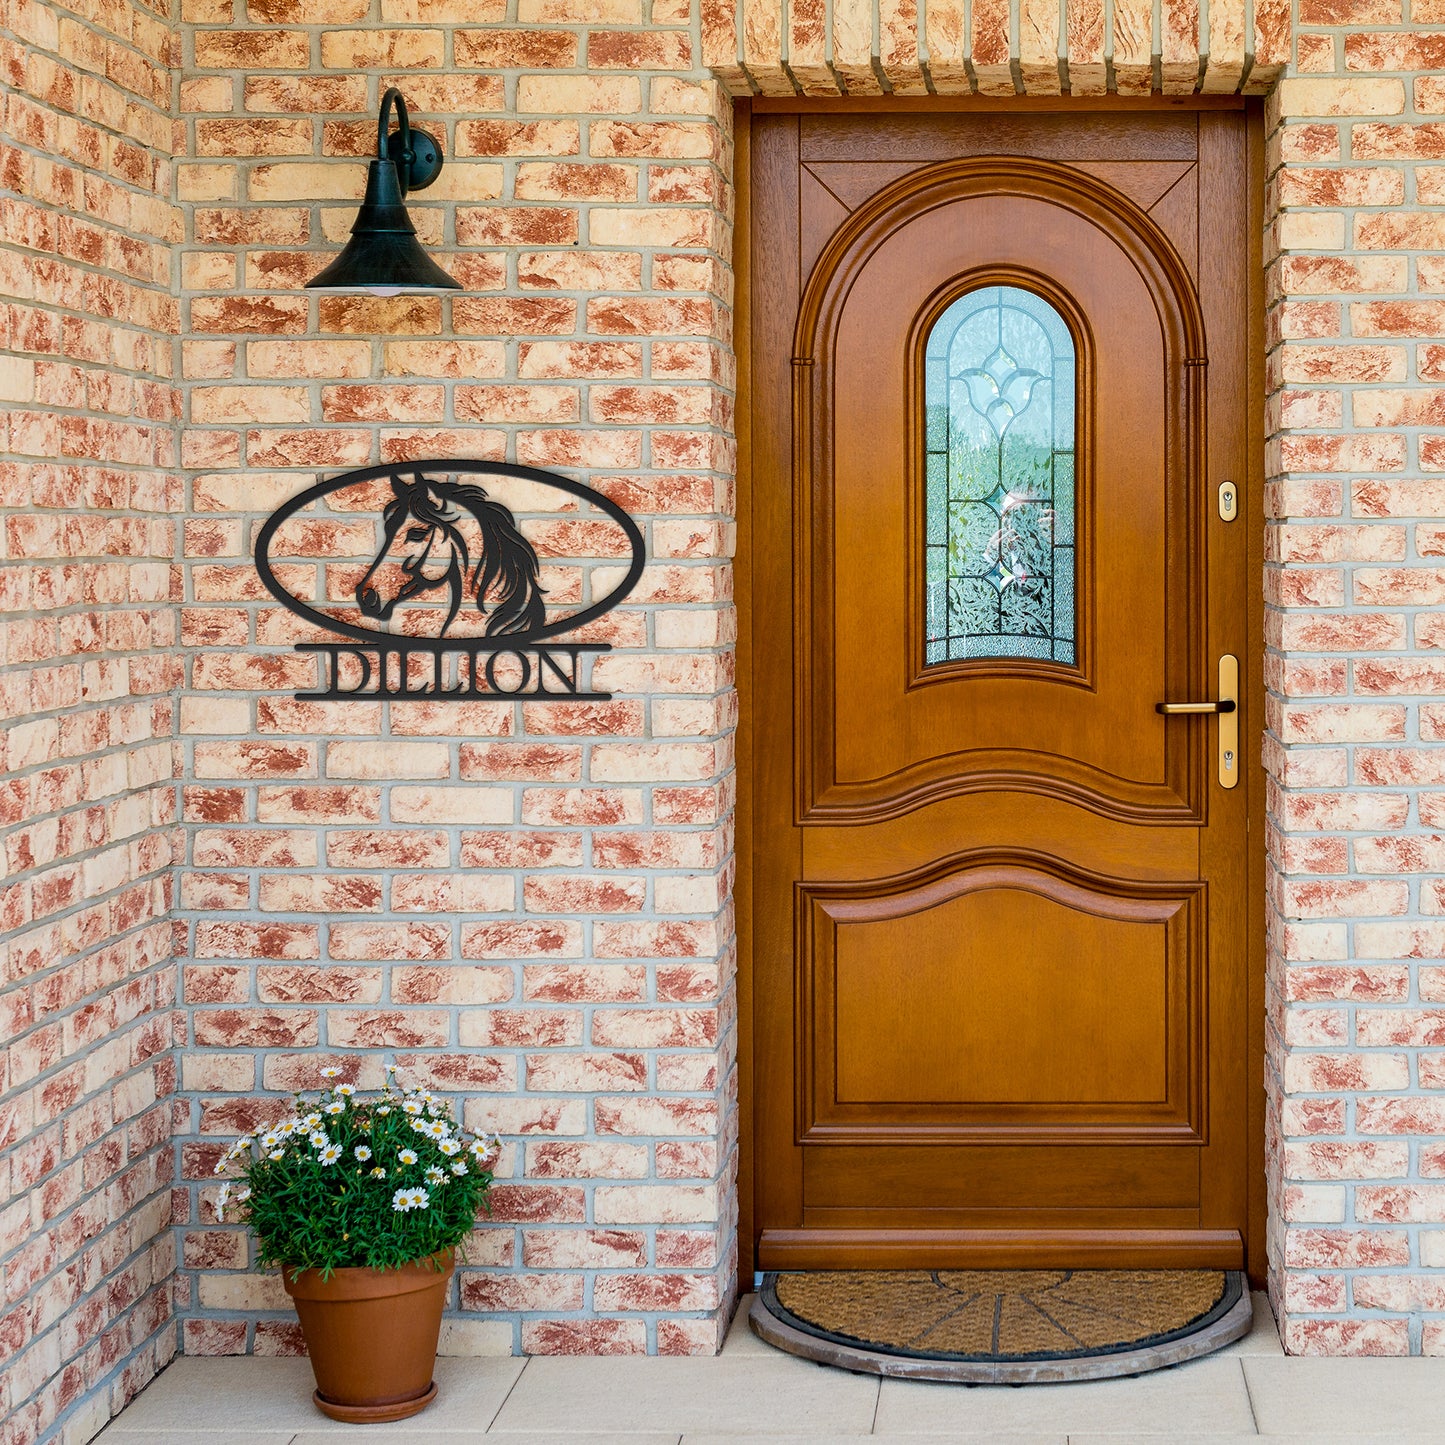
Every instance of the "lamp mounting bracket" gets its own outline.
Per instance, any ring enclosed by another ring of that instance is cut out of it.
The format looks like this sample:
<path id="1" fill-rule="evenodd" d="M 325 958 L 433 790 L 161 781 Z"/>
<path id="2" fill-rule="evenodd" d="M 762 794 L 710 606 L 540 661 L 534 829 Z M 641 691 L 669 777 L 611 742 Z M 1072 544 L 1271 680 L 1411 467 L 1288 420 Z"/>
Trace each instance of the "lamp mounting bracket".
<path id="1" fill-rule="evenodd" d="M 433 138 L 425 132 L 417 129 L 393 131 L 387 138 L 386 154 L 396 165 L 405 193 L 424 189 L 435 181 L 442 168 L 442 158 L 440 150 Z"/>

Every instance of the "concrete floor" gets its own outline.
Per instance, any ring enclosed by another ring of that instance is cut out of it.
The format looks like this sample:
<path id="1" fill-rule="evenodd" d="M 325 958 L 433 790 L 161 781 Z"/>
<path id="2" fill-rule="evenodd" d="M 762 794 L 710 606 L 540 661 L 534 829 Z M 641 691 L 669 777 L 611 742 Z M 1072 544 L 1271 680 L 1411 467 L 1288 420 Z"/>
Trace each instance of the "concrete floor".
<path id="1" fill-rule="evenodd" d="M 313 1382 L 304 1359 L 188 1358 L 175 1362 L 97 1438 L 106 1445 L 328 1445 L 348 1429 L 368 1445 L 457 1445 L 484 1438 L 530 1445 L 718 1445 L 744 1437 L 766 1437 L 776 1445 L 842 1445 L 849 1441 L 934 1442 L 945 1439 L 972 1445 L 1228 1445 L 1265 1436 L 1281 1445 L 1333 1445 L 1407 1437 L 1445 1442 L 1445 1359 L 1290 1359 L 1283 1355 L 1264 1297 L 1257 1294 L 1255 1326 L 1249 1337 L 1206 1359 L 1132 1379 L 1068 1385 L 970 1387 L 885 1381 L 850 1374 L 781 1355 L 747 1332 L 745 1299 L 723 1352 L 718 1358 L 572 1357 L 440 1359 L 438 1400 L 424 1413 L 398 1425 L 357 1427 L 332 1423 L 316 1411 L 309 1397 Z"/>

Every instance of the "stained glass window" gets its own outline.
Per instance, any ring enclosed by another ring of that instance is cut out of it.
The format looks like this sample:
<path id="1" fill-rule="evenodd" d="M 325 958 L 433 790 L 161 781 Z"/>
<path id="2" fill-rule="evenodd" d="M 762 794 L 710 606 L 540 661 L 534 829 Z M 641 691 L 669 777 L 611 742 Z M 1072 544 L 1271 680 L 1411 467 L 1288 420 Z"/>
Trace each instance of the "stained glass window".
<path id="1" fill-rule="evenodd" d="M 1013 286 L 991 286 L 966 293 L 947 308 L 929 333 L 925 357 L 926 453 L 926 664 L 983 658 L 1031 658 L 1075 663 L 1075 351 L 1069 327 L 1054 307 L 1034 293 Z"/>

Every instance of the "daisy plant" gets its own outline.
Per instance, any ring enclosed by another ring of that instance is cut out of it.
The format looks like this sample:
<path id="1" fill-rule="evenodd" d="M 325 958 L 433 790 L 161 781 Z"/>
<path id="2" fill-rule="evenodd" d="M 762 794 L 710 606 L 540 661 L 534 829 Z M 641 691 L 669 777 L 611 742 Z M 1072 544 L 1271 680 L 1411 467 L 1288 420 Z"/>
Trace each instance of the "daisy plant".
<path id="1" fill-rule="evenodd" d="M 431 1258 L 464 1242 L 486 1202 L 501 1144 L 498 1136 L 477 1136 L 457 1126 L 448 1103 L 428 1091 L 402 1086 L 390 1067 L 385 1088 L 366 1098 L 351 1085 L 333 1083 L 340 1070 L 322 1069 L 326 1083 L 318 1094 L 297 1093 L 294 1114 L 278 1124 L 259 1128 L 235 1141 L 214 1170 L 224 1180 L 216 1203 L 217 1217 L 247 1222 L 259 1242 L 259 1266 L 330 1272 L 347 1267 L 393 1268 Z"/>

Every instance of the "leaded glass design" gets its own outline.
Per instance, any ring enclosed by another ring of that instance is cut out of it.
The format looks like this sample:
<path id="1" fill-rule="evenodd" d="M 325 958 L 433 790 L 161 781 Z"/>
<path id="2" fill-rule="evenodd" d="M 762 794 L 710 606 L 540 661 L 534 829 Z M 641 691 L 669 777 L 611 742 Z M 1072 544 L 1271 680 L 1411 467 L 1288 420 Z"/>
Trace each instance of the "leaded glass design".
<path id="1" fill-rule="evenodd" d="M 1072 664 L 1076 661 L 1075 575 L 1075 350 L 1068 326 L 1052 305 L 1032 292 L 1014 286 L 989 286 L 960 296 L 938 319 L 928 337 L 925 361 L 926 449 L 926 664 L 981 658 L 1037 658 Z"/>

